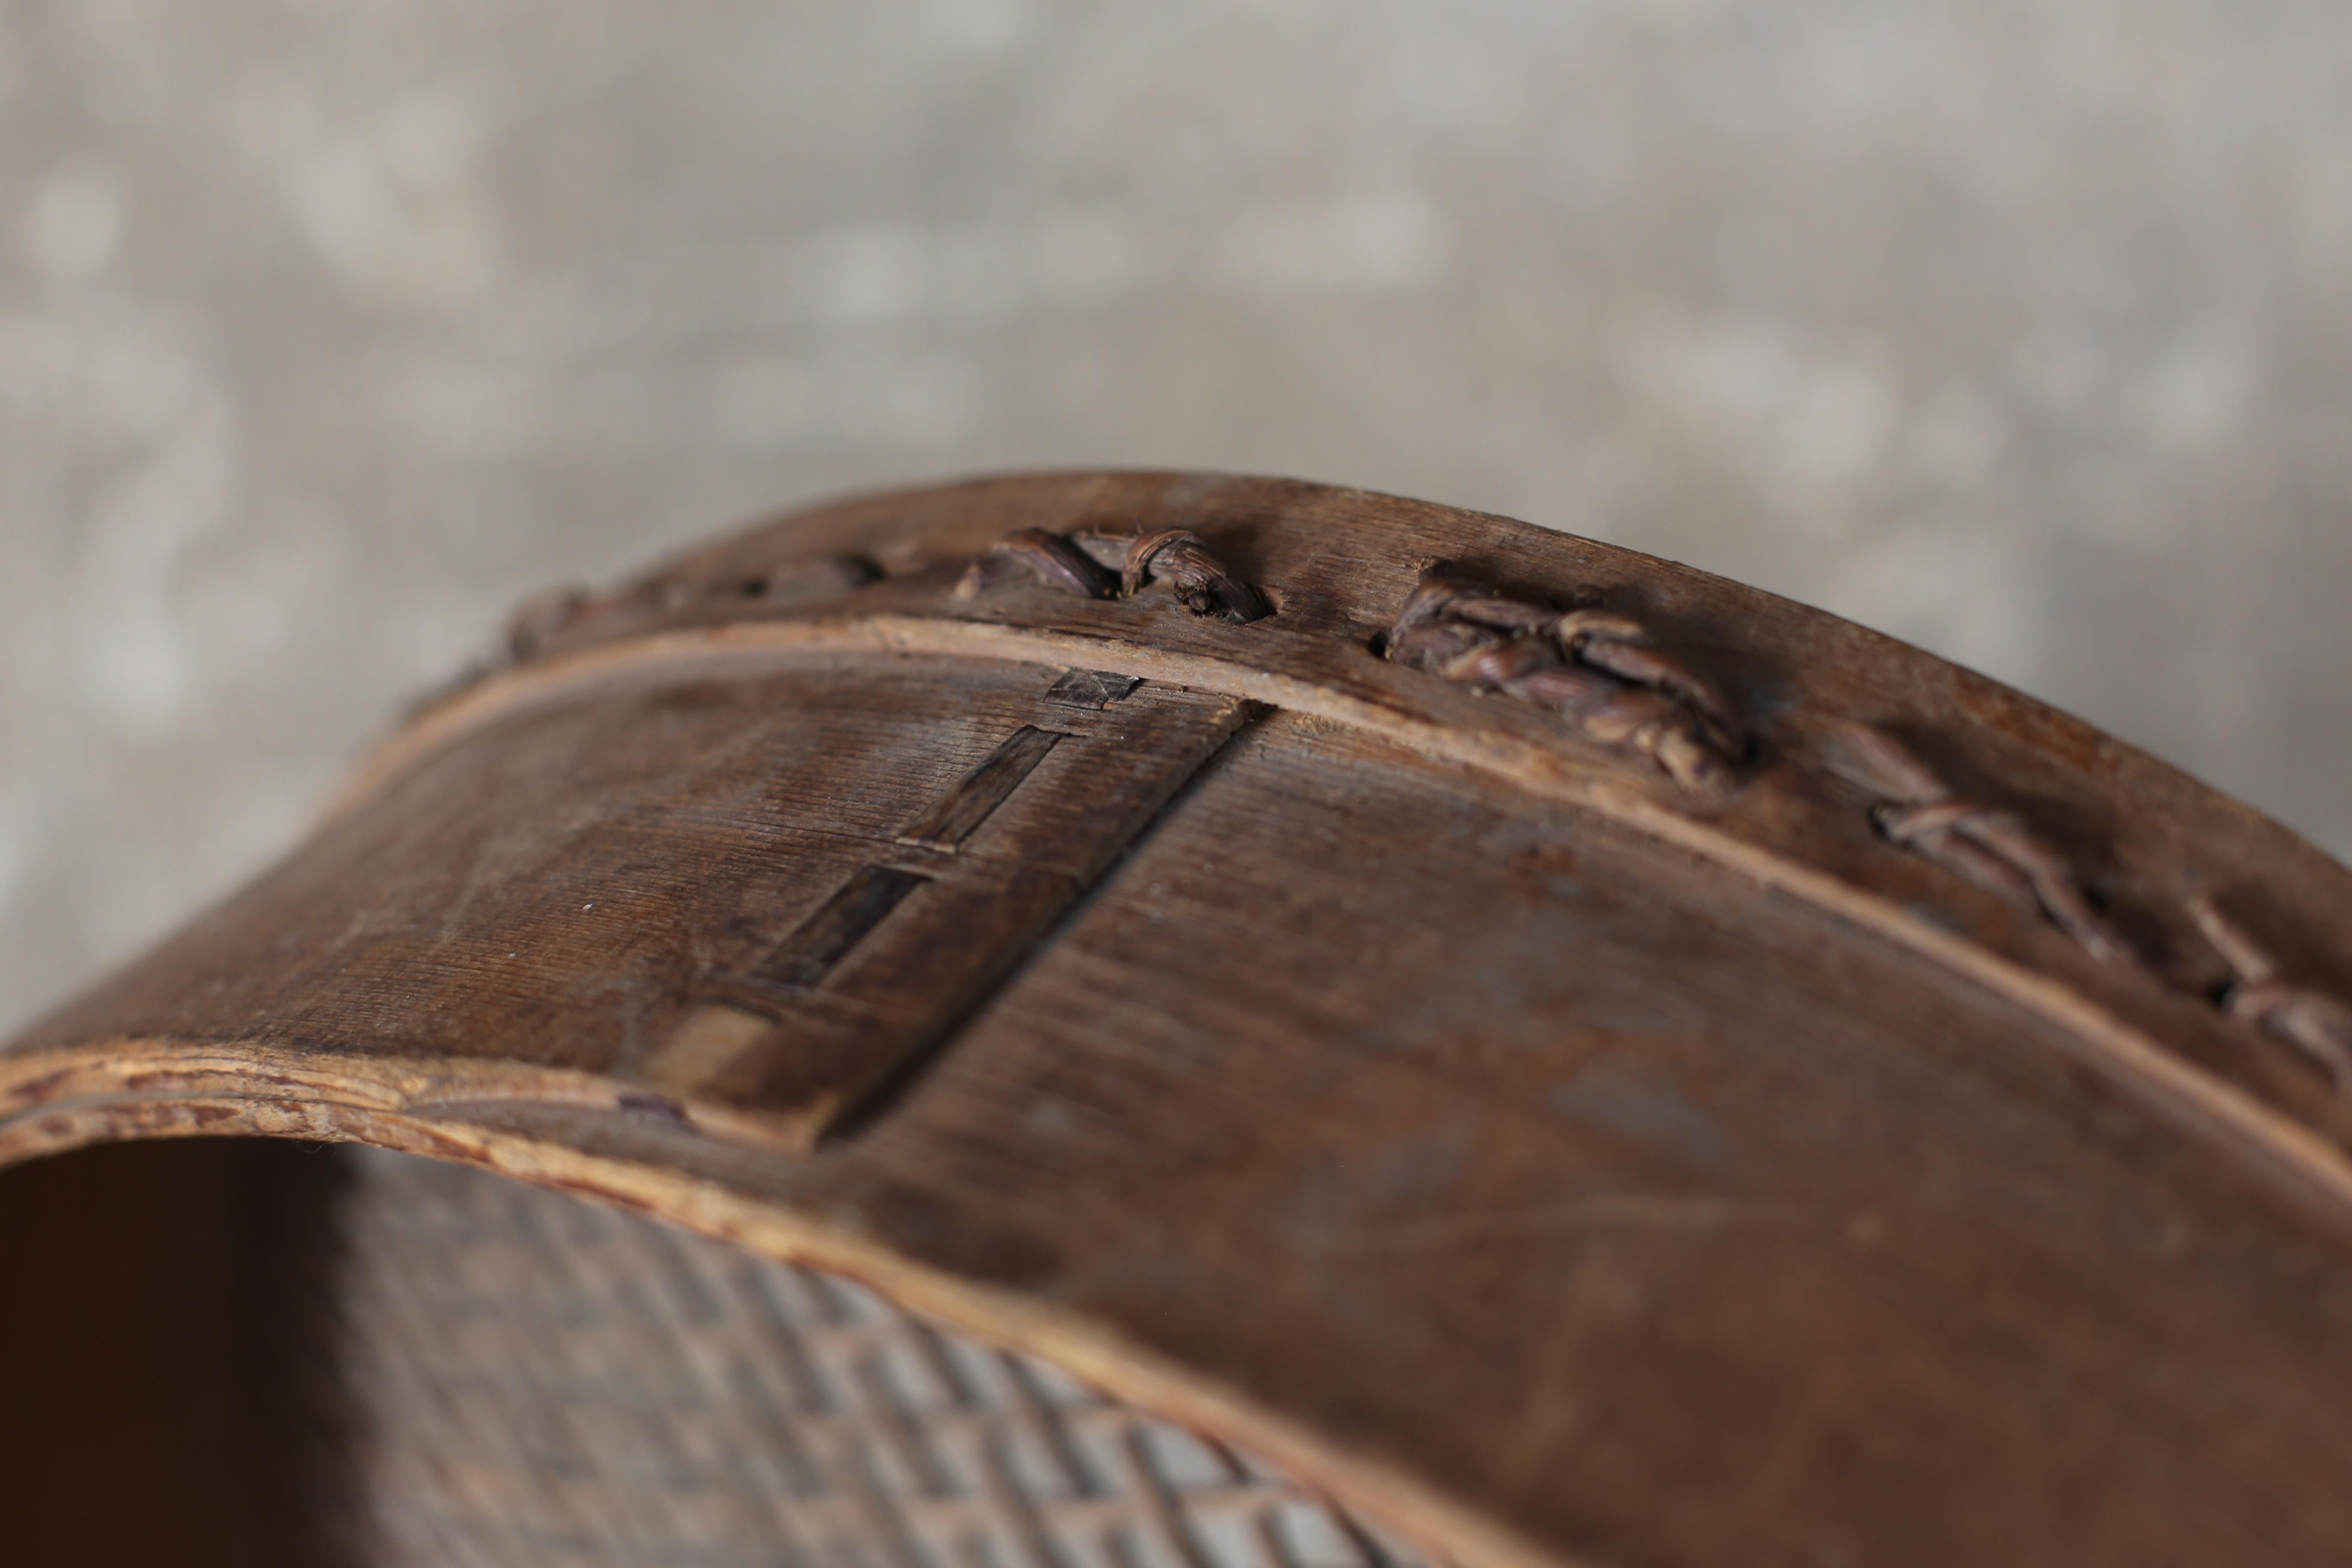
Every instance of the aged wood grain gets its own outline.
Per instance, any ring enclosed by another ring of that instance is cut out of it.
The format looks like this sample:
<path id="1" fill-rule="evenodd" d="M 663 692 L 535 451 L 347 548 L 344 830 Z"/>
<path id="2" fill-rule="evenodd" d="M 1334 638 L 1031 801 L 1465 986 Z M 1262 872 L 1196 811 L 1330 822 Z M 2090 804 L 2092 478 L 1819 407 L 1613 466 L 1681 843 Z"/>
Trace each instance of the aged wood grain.
<path id="1" fill-rule="evenodd" d="M 905 1202 L 906 1238 L 984 1222 L 1007 1257 L 1084 1259 L 1054 1279 L 1108 1319 L 1152 1325 L 1171 1359 L 1344 1405 L 1350 1434 L 1611 1562 L 1734 1563 L 1950 1562 L 2323 1562 L 2352 1538 L 2335 1482 L 2352 1468 L 2352 1251 L 2208 1147 L 2086 1086 L 2047 1023 L 1700 861 L 1666 859 L 1588 813 L 1544 811 L 1348 735 L 1286 719 L 1254 732 L 1055 946 L 987 1013 L 859 1173 L 856 1206 L 877 1216 Z M 1352 1372 L 1370 1358 L 1448 1347 L 1445 1395 L 1480 1415 L 1427 1441 L 1428 1385 Z M 1233 931 L 1243 910 L 1253 960 L 1206 986 L 1167 955 Z M 1385 937 L 1366 942 L 1360 847 L 1376 842 Z M 1222 1216 L 1215 1226 L 1130 1225 L 1145 1209 Z M 1032 1177 L 1069 1167 L 1092 1173 L 1084 1194 Z M 942 1215 L 937 1190 L 989 1194 Z"/>
<path id="2" fill-rule="evenodd" d="M 2321 1022 L 2352 988 L 2352 875 L 2271 823 L 2061 714 L 1854 626 L 1684 569 L 1476 514 L 1286 482 L 1149 474 L 1013 479 L 851 502 L 746 534 L 534 617 L 513 666 L 436 703 L 379 753 L 316 837 L 277 870 L 0 1054 L 0 1156 L 117 1136 L 246 1130 L 357 1139 L 503 1169 L 874 1283 L 884 1294 L 1251 1448 L 1467 1563 L 2340 1563 L 2351 1550 L 2352 1112 L 2272 986 Z M 1587 726 L 1553 689 L 1590 669 L 1668 705 L 1736 767 L 1700 781 Z M 1382 655 L 1433 560 L 1479 585 L 1468 641 L 1432 669 Z M 1233 619 L 1213 588 L 1087 574 L 1175 528 L 1272 613 Z M 1904 777 L 1845 766 L 1860 731 L 1885 737 Z"/>
<path id="3" fill-rule="evenodd" d="M 998 480 L 851 503 L 694 553 L 587 604 L 552 658 L 430 716 L 377 760 L 370 777 L 513 700 L 667 660 L 689 668 L 781 647 L 891 647 L 1096 664 L 1265 700 L 1373 730 L 1441 762 L 1495 770 L 1532 791 L 1586 803 L 1900 936 L 1937 964 L 1964 968 L 2068 1025 L 2118 1075 L 2334 1195 L 2352 1202 L 2352 1166 L 2321 1142 L 2346 1142 L 2348 1108 L 2282 1051 L 2257 1048 L 2204 1004 L 2227 973 L 2186 912 L 2198 895 L 2219 889 L 2287 931 L 2326 932 L 2342 869 L 2274 825 L 2066 716 L 1865 630 L 1689 570 L 1475 514 L 1322 487 L 1214 476 L 1136 474 Z M 1692 668 L 1713 678 L 1756 735 L 1761 767 L 1725 801 L 1681 799 L 1543 715 L 1517 714 L 1422 672 L 1383 669 L 1374 652 L 1428 561 L 1442 558 L 1486 581 L 1601 610 L 1639 610 L 1643 626 Z M 1859 719 L 1916 742 L 1954 787 L 1992 812 L 2011 811 L 2076 858 L 2089 890 L 2126 916 L 2152 973 L 2094 976 L 1997 893 L 1973 899 L 1903 870 L 1834 763 L 1841 736 Z M 1090 605 L 1043 586 L 964 603 L 947 591 L 964 555 L 1026 525 L 1086 542 L 1108 525 L 1142 528 L 1181 515 L 1287 607 L 1247 628 L 1201 622 L 1150 601 Z M 763 563 L 844 547 L 894 563 L 893 576 L 822 605 L 749 618 L 725 586 Z M 2340 940 L 2295 957 L 2338 994 L 2352 963 Z M 2244 865 L 2266 868 L 2258 886 L 2231 881 Z"/>
<path id="4" fill-rule="evenodd" d="M 944 850 L 954 849 L 992 814 L 1066 736 L 1063 732 L 1023 724 L 899 835 L 901 842 Z M 1047 700 L 1058 700 L 1065 682 L 1059 681 L 1045 694 Z"/>
<path id="5" fill-rule="evenodd" d="M 694 1102 L 703 1121 L 729 1135 L 805 1145 L 828 1121 L 919 1061 L 1086 889 L 1244 714 L 1235 700 L 1146 688 L 1096 713 L 1043 705 L 1060 671 L 889 659 L 815 664 L 756 680 L 560 703 L 463 745 L 387 796 L 384 814 L 330 832 L 306 855 L 144 966 L 117 995 L 124 1034 L 299 1047 L 319 1037 L 324 981 L 344 995 L 353 1046 L 414 1061 L 445 1055 L 586 1069 Z M 483 819 L 477 803 L 495 796 L 519 808 L 513 818 Z"/>

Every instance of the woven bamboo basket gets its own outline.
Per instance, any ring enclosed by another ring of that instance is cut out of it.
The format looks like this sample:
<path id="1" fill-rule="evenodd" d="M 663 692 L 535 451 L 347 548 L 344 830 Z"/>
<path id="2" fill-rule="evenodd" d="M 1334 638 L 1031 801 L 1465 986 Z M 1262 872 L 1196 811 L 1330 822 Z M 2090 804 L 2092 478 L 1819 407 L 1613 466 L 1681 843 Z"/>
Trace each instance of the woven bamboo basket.
<path id="1" fill-rule="evenodd" d="M 0 1556 L 12 1563 L 754 1563 L 808 1568 L 1342 1568 L 2294 1563 L 2352 1561 L 2352 873 L 2257 814 L 2030 698 L 1836 618 L 1679 566 L 1486 515 L 1311 485 L 1197 474 L 999 479 L 828 505 L 518 612 L 499 656 L 417 706 L 284 862 L 0 1051 L 0 1210 L 16 1381 L 0 1461 Z"/>

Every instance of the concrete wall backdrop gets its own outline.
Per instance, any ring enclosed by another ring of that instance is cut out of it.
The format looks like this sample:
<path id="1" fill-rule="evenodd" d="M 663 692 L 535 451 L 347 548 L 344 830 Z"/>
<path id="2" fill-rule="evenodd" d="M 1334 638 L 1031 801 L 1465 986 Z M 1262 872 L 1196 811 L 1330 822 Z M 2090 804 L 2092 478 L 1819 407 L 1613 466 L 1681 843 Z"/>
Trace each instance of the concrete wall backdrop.
<path id="1" fill-rule="evenodd" d="M 1850 615 L 2049 696 L 2352 852 L 2352 13 L 2338 0 L 1188 0 L 1173 3 L 389 0 L 0 0 L 0 1022 L 16 1020 L 278 850 L 401 695 L 451 670 L 526 589 L 604 574 L 745 516 L 831 491 L 1014 465 L 1195 465 L 1323 478 L 1490 509 L 1692 561 Z"/>

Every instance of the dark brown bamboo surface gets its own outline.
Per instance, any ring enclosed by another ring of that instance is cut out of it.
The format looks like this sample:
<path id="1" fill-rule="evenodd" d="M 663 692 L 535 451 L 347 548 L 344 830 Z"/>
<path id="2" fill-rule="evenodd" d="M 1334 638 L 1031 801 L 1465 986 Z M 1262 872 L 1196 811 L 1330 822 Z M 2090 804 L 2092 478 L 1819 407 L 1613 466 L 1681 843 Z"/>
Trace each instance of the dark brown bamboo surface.
<path id="1" fill-rule="evenodd" d="M 472 1163 L 652 1212 L 764 1256 L 854 1276 L 887 1299 L 1244 1448 L 1433 1548 L 1473 1563 L 2340 1563 L 2352 1549 L 2352 1184 L 2343 1100 L 2352 876 L 2271 823 L 2061 714 L 1852 626 L 1692 572 L 1489 517 L 1276 481 L 1142 475 L 1012 479 L 850 503 L 751 533 L 606 594 L 545 601 L 518 623 L 513 660 L 424 710 L 286 864 L 0 1056 L 0 1151 L 19 1154 L 137 1133 L 252 1131 L 357 1139 Z"/>

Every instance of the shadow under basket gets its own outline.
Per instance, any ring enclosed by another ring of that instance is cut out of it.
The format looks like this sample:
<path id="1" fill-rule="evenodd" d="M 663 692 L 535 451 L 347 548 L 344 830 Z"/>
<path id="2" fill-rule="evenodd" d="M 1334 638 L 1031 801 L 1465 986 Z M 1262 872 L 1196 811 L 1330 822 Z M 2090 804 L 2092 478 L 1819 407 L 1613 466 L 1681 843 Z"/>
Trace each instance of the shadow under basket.
<path id="1" fill-rule="evenodd" d="M 0 1334 L 40 1350 L 14 1376 L 7 1428 L 7 1561 L 16 1568 L 89 1563 L 442 1565 L 690 1564 L 733 1568 L 1421 1568 L 1433 1560 L 1244 1455 L 1097 1394 L 1034 1357 L 988 1348 L 906 1313 L 849 1280 L 761 1258 L 645 1218 L 473 1171 L 374 1150 L 227 1141 L 100 1148 L 0 1173 L 0 1215 L 31 1289 L 0 1294 Z"/>

